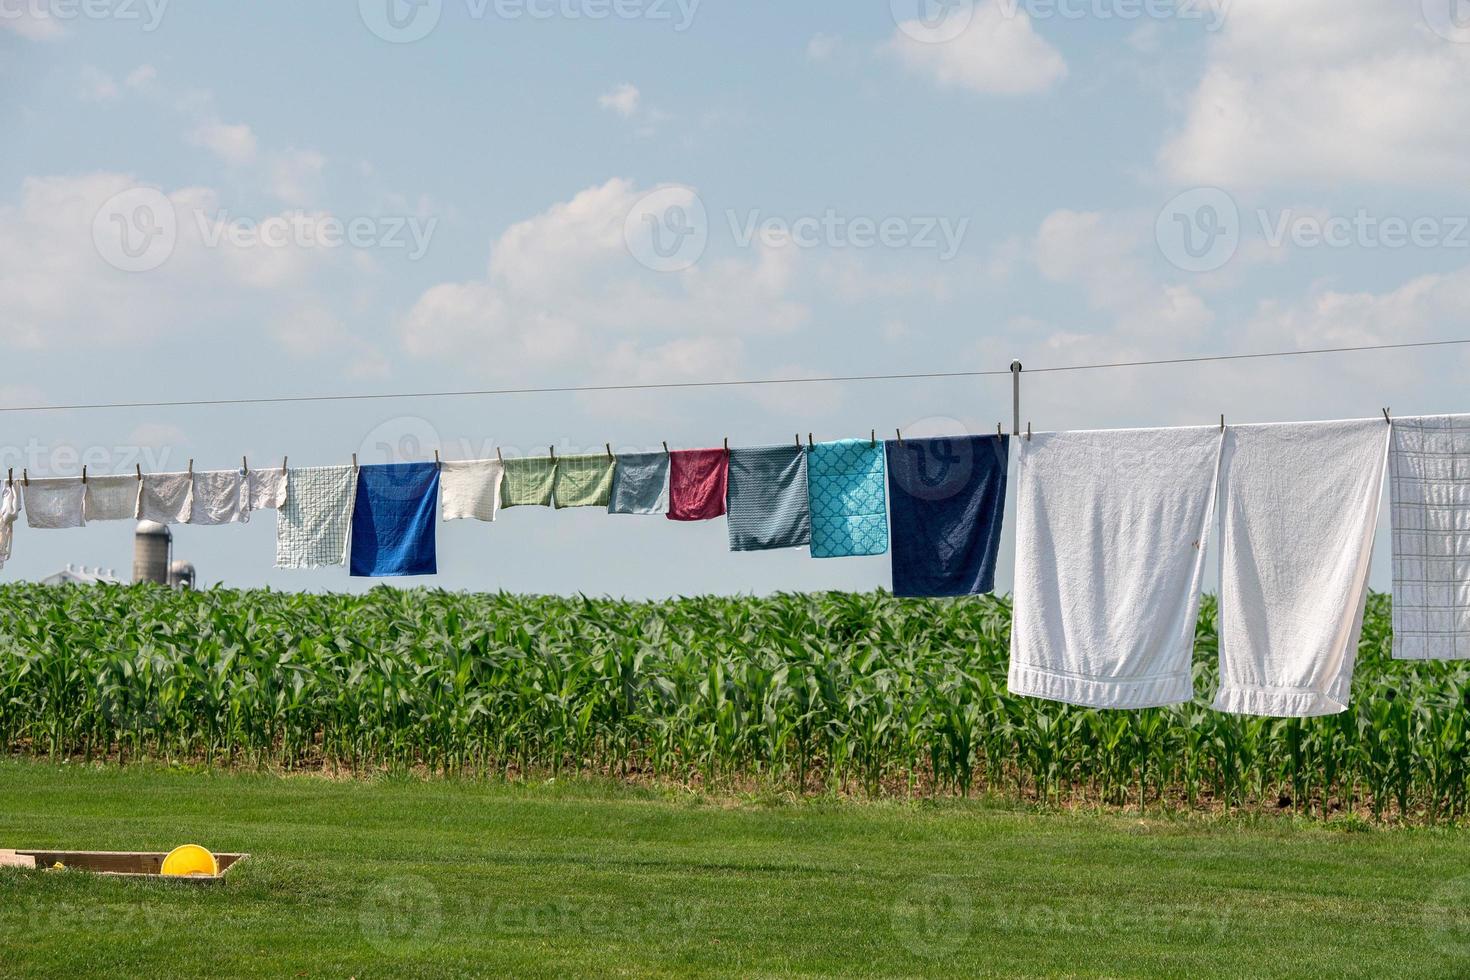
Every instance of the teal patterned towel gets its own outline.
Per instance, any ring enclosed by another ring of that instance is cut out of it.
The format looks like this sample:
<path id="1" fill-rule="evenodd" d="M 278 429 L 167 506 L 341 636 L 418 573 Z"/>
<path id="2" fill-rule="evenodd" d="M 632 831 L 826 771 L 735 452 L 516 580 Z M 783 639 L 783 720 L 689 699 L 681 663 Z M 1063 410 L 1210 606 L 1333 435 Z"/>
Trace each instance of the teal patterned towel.
<path id="1" fill-rule="evenodd" d="M 817 444 L 808 450 L 808 478 L 811 519 L 811 555 L 815 558 L 878 555 L 888 550 L 888 531 L 884 445 L 867 440 L 841 440 Z"/>

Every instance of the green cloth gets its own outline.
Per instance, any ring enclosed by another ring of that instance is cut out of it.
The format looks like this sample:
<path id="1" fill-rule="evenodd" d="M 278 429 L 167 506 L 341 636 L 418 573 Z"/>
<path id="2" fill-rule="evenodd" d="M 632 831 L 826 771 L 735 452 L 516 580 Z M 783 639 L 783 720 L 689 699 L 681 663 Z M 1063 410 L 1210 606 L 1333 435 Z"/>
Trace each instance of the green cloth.
<path id="1" fill-rule="evenodd" d="M 557 461 L 550 457 L 505 458 L 500 506 L 504 508 L 516 506 L 551 506 Z"/>
<path id="2" fill-rule="evenodd" d="M 576 455 L 557 458 L 554 485 L 555 508 L 595 506 L 606 508 L 610 501 L 616 460 L 608 454 Z"/>

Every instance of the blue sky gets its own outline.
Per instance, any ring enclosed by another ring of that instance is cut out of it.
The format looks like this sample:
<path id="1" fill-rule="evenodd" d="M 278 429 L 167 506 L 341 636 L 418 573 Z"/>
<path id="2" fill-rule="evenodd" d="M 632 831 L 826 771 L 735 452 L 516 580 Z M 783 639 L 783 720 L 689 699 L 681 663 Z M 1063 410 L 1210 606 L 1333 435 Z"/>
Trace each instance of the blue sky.
<path id="1" fill-rule="evenodd" d="M 211 4 L 132 0 L 0 0 L 0 364 L 0 404 L 14 405 L 999 369 L 1018 356 L 1030 366 L 1465 337 L 1470 294 L 1470 35 L 1447 2 L 1040 0 L 765 3 L 716 0 L 474 0 Z M 794 437 L 990 430 L 1010 413 L 1006 378 L 744 389 L 0 415 L 0 452 L 32 473 L 156 469 L 349 459 L 526 452 L 781 442 Z M 661 595 L 887 585 L 887 560 L 813 561 L 800 552 L 728 555 L 724 525 L 515 510 L 491 527 L 463 521 L 440 528 L 441 586 L 453 588 Z M 1024 413 L 1040 429 L 1253 421 L 1466 411 L 1466 353 L 1453 349 L 1028 377 Z M 341 572 L 272 569 L 274 517 L 264 513 L 246 526 L 176 529 L 177 553 L 197 563 L 205 582 L 310 589 L 365 588 Z M 96 524 L 78 531 L 19 531 L 5 577 L 38 578 L 69 562 L 126 568 L 131 528 Z M 139 202 L 163 202 L 175 226 L 135 262 L 107 238 Z M 696 253 L 658 257 L 646 235 L 702 213 Z M 385 30 L 390 5 L 416 41 Z"/>

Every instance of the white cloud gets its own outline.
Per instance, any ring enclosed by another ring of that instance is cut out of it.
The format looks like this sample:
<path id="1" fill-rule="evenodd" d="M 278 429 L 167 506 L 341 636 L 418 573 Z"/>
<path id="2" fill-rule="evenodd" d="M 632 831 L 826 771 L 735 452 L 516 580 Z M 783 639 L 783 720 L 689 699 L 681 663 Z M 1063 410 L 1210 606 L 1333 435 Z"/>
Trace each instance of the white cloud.
<path id="1" fill-rule="evenodd" d="M 150 64 L 143 64 L 134 69 L 125 77 L 124 82 L 130 89 L 143 89 L 151 85 L 157 78 L 157 70 Z"/>
<path id="2" fill-rule="evenodd" d="M 322 154 L 314 150 L 289 149 L 271 154 L 267 169 L 267 184 L 269 192 L 278 199 L 290 205 L 305 206 L 316 195 L 318 181 L 328 162 Z"/>
<path id="3" fill-rule="evenodd" d="M 1470 45 L 1453 43 L 1430 30 L 1415 3 L 1407 6 L 1400 0 L 1364 0 L 1350 5 L 1327 0 L 1234 0 L 1222 30 L 1210 41 L 1202 77 L 1189 99 L 1184 125 L 1163 145 L 1159 157 L 1166 176 L 1177 182 L 1245 187 L 1308 185 L 1337 180 L 1411 184 L 1470 178 L 1470 104 L 1463 96 L 1470 84 Z"/>
<path id="4" fill-rule="evenodd" d="M 1061 54 L 1034 31 L 1029 16 L 1019 5 L 1002 3 L 998 0 L 981 0 L 972 9 L 963 5 L 952 6 L 945 17 L 933 24 L 918 20 L 901 23 L 886 46 L 910 70 L 928 78 L 940 87 L 984 94 L 1015 95 L 1045 92 L 1067 77 L 1067 65 Z"/>
<path id="5" fill-rule="evenodd" d="M 189 140 L 192 144 L 208 150 L 225 163 L 238 166 L 250 163 L 255 159 L 257 151 L 256 137 L 248 124 L 226 124 L 216 121 L 209 121 L 199 125 L 190 133 Z"/>
<path id="6" fill-rule="evenodd" d="M 600 107 L 615 112 L 625 118 L 630 118 L 637 112 L 640 102 L 640 91 L 635 85 L 625 83 L 598 97 L 598 103 Z"/>
<path id="7" fill-rule="evenodd" d="M 575 366 L 604 368 L 617 363 L 622 374 L 700 377 L 730 372 L 738 366 L 745 337 L 785 333 L 805 325 L 810 311 L 790 295 L 797 283 L 798 249 L 767 245 L 754 246 L 749 257 L 723 259 L 707 258 L 681 273 L 657 273 L 641 267 L 629 253 L 623 235 L 625 219 L 644 203 L 645 192 L 623 179 L 586 189 L 531 219 L 512 225 L 494 243 L 484 279 L 439 284 L 425 291 L 399 325 L 403 347 L 414 356 L 438 358 L 476 371 L 493 370 L 506 377 L 535 368 Z M 658 198 L 667 207 L 677 200 L 672 196 Z"/>
<path id="8" fill-rule="evenodd" d="M 87 66 L 82 69 L 79 86 L 78 97 L 84 101 L 105 102 L 116 100 L 121 93 L 115 80 L 109 75 L 92 66 Z"/>

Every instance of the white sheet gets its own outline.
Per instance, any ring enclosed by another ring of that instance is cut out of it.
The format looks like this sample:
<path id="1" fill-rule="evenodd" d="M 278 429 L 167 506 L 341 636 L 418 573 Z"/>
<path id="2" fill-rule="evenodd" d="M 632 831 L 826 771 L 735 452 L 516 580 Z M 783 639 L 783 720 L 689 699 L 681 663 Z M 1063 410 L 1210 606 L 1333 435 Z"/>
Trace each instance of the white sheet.
<path id="1" fill-rule="evenodd" d="M 1390 427 L 1381 419 L 1371 420 L 1235 426 L 1228 429 L 1222 461 L 1220 643 L 1220 688 L 1213 707 L 1233 713 L 1299 718 L 1346 711 L 1366 600 L 1372 545 L 1382 493 Z"/>
<path id="2" fill-rule="evenodd" d="M 440 486 L 440 505 L 442 520 L 471 519 L 494 521 L 500 505 L 500 490 L 504 468 L 500 460 L 475 460 L 471 461 L 443 461 L 441 465 Z"/>
<path id="3" fill-rule="evenodd" d="M 1101 708 L 1141 708 L 1189 701 L 1192 697 L 1191 661 L 1209 525 L 1214 509 L 1222 436 L 1218 427 L 1043 433 L 1015 440 L 1020 449 L 1016 501 L 1017 540 L 1009 692 Z"/>
<path id="4" fill-rule="evenodd" d="M 20 512 L 20 496 L 17 488 L 8 482 L 0 484 L 0 569 L 10 559 L 12 546 L 14 525 Z"/>
<path id="5" fill-rule="evenodd" d="M 81 527 L 85 525 L 84 506 L 87 488 L 78 477 L 64 478 L 30 478 L 22 485 L 22 495 L 28 526 L 35 528 L 54 529 Z"/>
<path id="6" fill-rule="evenodd" d="M 191 514 L 193 497 L 191 473 L 186 472 L 144 474 L 138 508 L 138 518 L 163 524 L 187 523 Z"/>
<path id="7" fill-rule="evenodd" d="M 286 500 L 288 484 L 287 474 L 284 469 L 271 469 L 267 470 L 250 470 L 248 476 L 248 506 L 251 511 L 282 508 Z"/>
<path id="8" fill-rule="evenodd" d="M 136 520 L 140 487 L 140 481 L 135 474 L 109 476 L 89 476 L 86 487 L 84 510 L 86 521 Z"/>
<path id="9" fill-rule="evenodd" d="M 196 471 L 193 476 L 192 503 L 187 523 L 211 526 L 248 521 L 249 513 L 246 476 L 239 470 L 220 471 Z"/>

